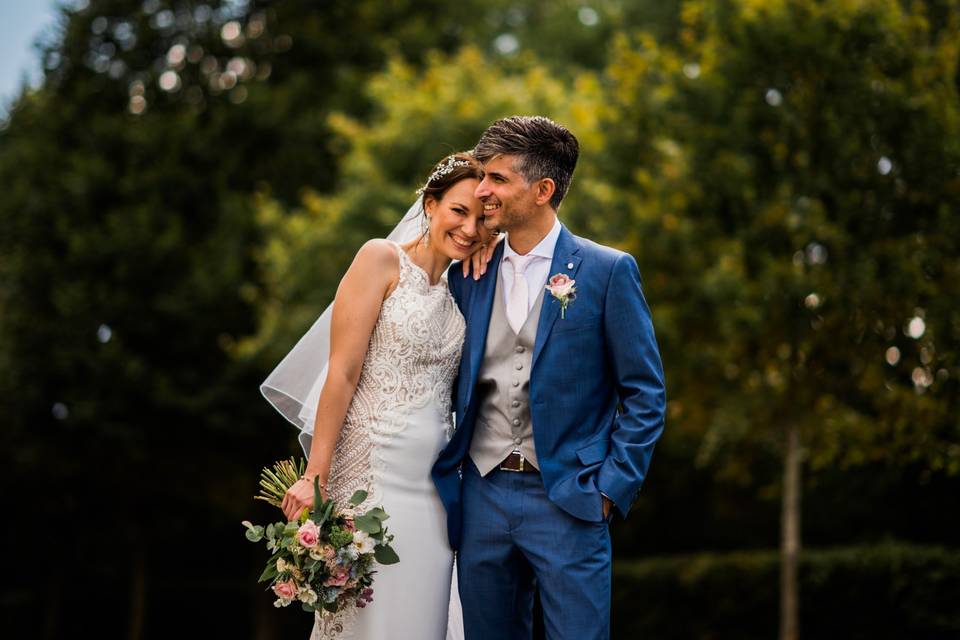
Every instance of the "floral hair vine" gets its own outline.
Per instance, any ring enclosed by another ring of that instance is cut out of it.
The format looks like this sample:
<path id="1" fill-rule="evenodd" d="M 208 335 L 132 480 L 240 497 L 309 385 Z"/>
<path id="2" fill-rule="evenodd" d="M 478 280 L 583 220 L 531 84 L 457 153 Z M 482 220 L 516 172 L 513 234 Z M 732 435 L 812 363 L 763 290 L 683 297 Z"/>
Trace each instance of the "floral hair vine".
<path id="1" fill-rule="evenodd" d="M 456 167 L 469 166 L 469 162 L 463 160 L 459 160 L 453 155 L 449 155 L 443 163 L 434 170 L 429 177 L 424 185 L 417 189 L 416 194 L 422 196 L 426 188 L 435 180 L 446 175 L 455 169 Z"/>

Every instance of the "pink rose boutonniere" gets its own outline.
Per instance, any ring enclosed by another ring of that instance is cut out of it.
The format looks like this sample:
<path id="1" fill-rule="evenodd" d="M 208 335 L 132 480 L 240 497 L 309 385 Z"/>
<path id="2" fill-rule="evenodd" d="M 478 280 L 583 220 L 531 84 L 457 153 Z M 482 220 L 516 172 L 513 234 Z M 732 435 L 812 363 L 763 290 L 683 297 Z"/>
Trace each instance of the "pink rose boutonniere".
<path id="1" fill-rule="evenodd" d="M 561 303 L 561 318 L 565 318 L 565 311 L 569 303 L 576 299 L 575 281 L 564 274 L 558 273 L 550 278 L 548 284 L 544 287 Z"/>

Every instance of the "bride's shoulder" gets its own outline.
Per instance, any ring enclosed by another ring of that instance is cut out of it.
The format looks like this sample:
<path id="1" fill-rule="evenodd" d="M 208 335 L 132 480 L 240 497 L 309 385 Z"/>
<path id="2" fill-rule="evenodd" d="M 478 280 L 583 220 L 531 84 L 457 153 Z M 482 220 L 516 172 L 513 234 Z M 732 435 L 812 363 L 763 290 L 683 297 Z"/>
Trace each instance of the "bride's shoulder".
<path id="1" fill-rule="evenodd" d="M 394 288 L 399 278 L 399 253 L 401 249 L 397 244 L 391 241 L 377 238 L 369 240 L 359 249 L 349 270 L 355 274 L 354 278 L 359 278 L 365 281 L 368 285 L 381 284 L 389 291 Z"/>
<path id="2" fill-rule="evenodd" d="M 359 262 L 363 262 L 372 265 L 379 265 L 384 266 L 388 264 L 396 265 L 398 263 L 399 253 L 401 249 L 397 244 L 389 240 L 378 238 L 367 240 L 367 242 L 358 250 L 355 260 Z"/>

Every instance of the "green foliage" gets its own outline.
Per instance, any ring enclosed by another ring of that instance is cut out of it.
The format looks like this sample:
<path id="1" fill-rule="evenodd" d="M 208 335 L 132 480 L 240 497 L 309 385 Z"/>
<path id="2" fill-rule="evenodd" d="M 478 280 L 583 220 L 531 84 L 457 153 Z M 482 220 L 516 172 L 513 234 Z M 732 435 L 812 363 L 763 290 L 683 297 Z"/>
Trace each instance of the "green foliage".
<path id="1" fill-rule="evenodd" d="M 392 547 L 378 544 L 374 549 L 374 556 L 377 562 L 383 565 L 397 564 L 400 560 L 399 557 L 395 550 Z"/>
<path id="2" fill-rule="evenodd" d="M 438 160 L 457 150 L 472 148 L 485 127 L 497 118 L 516 113 L 544 113 L 572 126 L 584 144 L 596 149 L 596 114 L 601 102 L 601 87 L 596 77 L 586 73 L 567 81 L 554 75 L 547 67 L 528 60 L 524 69 L 512 71 L 484 57 L 478 49 L 469 46 L 453 56 L 429 54 L 423 71 L 394 57 L 383 72 L 370 77 L 367 93 L 374 110 L 369 125 L 341 113 L 332 115 L 329 124 L 338 137 L 335 144 L 342 156 L 338 189 L 330 195 L 306 192 L 300 207 L 288 212 L 281 204 L 265 196 L 259 200 L 258 217 L 267 241 L 258 255 L 264 285 L 257 296 L 261 329 L 255 337 L 238 345 L 236 352 L 241 357 L 257 356 L 274 363 L 312 323 L 334 295 L 338 281 L 358 249 L 368 238 L 385 236 L 416 197 L 414 192 Z M 576 194 L 563 207 L 577 217 Z M 591 180 L 589 169 L 583 170 L 583 184 Z"/>
<path id="3" fill-rule="evenodd" d="M 960 617 L 954 604 L 960 595 L 960 551 L 902 544 L 886 544 L 877 546 L 803 551 L 800 558 L 801 630 L 805 637 L 826 638 L 946 638 L 960 633 Z M 615 564 L 613 583 L 613 634 L 617 637 L 654 637 L 670 640 L 771 638 L 777 631 L 777 613 L 779 554 L 774 550 L 657 558 Z"/>
<path id="4" fill-rule="evenodd" d="M 355 520 L 356 529 L 372 535 L 380 533 L 382 528 L 381 520 L 368 513 L 357 517 Z"/>
<path id="5" fill-rule="evenodd" d="M 667 365 L 670 428 L 696 444 L 701 464 L 720 463 L 723 475 L 749 483 L 759 459 L 780 447 L 780 430 L 791 420 L 802 426 L 812 468 L 883 461 L 895 464 L 918 462 L 952 473 L 960 472 L 960 449 L 949 444 L 958 438 L 960 316 L 952 302 L 960 291 L 960 224 L 950 212 L 960 207 L 960 111 L 957 92 L 958 16 L 955 8 L 938 13 L 948 26 L 933 25 L 924 6 L 882 1 L 856 2 L 685 2 L 680 47 L 664 47 L 645 35 L 619 39 L 608 71 L 612 108 L 604 113 L 602 130 L 616 132 L 604 145 L 610 153 L 612 191 L 633 223 L 628 243 L 639 257 Z M 926 324 L 922 335 L 909 336 L 907 327 L 914 317 Z"/>
<path id="6" fill-rule="evenodd" d="M 347 545 L 353 541 L 353 536 L 351 532 L 343 528 L 333 526 L 329 534 L 330 543 L 333 547 L 338 549 Z"/>
<path id="7" fill-rule="evenodd" d="M 245 533 L 246 538 L 253 542 L 258 542 L 263 539 L 265 531 L 263 526 L 257 525 L 256 526 L 246 520 L 241 523 L 248 529 Z M 269 525 L 266 530 L 266 536 L 272 538 L 273 536 L 273 525 Z"/>

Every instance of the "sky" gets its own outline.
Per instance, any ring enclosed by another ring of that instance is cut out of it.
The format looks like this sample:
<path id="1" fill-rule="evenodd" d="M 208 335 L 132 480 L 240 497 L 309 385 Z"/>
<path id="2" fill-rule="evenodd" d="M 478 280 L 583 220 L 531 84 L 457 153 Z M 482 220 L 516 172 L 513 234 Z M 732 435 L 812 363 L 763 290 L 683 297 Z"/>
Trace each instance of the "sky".
<path id="1" fill-rule="evenodd" d="M 4 113 L 7 107 L 20 88 L 24 73 L 34 85 L 41 76 L 41 67 L 38 55 L 32 48 L 32 43 L 47 29 L 52 29 L 56 22 L 56 0 L 0 0 L 0 113 Z"/>

